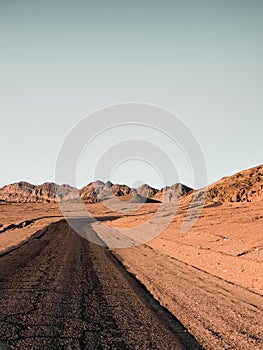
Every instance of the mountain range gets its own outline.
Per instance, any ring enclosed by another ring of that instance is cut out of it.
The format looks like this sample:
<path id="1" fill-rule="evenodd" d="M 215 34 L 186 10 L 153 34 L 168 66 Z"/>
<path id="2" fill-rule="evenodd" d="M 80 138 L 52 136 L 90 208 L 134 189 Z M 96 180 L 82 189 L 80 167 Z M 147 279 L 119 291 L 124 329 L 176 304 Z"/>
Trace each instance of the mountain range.
<path id="1" fill-rule="evenodd" d="M 68 185 L 58 185 L 48 182 L 41 185 L 33 185 L 27 182 L 21 181 L 0 188 L 0 202 L 7 202 L 23 203 L 32 202 L 46 202 L 48 203 L 62 200 L 75 200 L 79 194 L 84 203 L 94 203 L 112 198 L 114 196 L 120 199 L 135 202 L 172 202 L 176 201 L 180 198 L 199 194 L 202 190 L 195 190 L 189 187 L 179 183 L 159 189 L 157 189 L 145 184 L 136 189 L 130 187 L 126 185 L 114 184 L 109 181 L 105 183 L 101 181 L 92 182 L 80 189 L 79 191 L 75 188 Z M 262 199 L 263 195 L 263 165 L 261 165 L 250 169 L 242 171 L 234 175 L 224 178 L 207 187 L 207 202 L 250 202 Z"/>

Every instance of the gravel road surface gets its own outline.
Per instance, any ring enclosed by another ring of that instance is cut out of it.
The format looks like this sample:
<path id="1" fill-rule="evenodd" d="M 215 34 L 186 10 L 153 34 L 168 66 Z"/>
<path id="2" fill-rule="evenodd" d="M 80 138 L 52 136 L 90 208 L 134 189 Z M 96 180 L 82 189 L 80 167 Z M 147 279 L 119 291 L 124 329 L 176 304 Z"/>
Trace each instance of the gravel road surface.
<path id="1" fill-rule="evenodd" d="M 81 237 L 72 230 L 65 221 L 53 224 L 31 237 L 28 242 L 9 252 L 0 255 L 0 350 L 5 345 L 6 349 L 77 349 L 121 349 L 125 350 L 132 349 L 144 350 L 149 349 L 171 350 L 176 349 L 202 349 L 195 340 L 171 314 L 159 305 L 136 279 L 127 273 L 121 264 L 107 249 L 89 242 Z"/>

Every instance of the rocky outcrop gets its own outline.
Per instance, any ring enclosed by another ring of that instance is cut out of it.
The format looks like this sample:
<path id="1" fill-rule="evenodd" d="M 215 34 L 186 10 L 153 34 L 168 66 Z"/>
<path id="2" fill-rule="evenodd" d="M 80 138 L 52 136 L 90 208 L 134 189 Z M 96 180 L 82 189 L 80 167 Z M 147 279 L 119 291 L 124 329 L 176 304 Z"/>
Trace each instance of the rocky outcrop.
<path id="1" fill-rule="evenodd" d="M 231 176 L 222 178 L 222 179 L 207 187 L 206 202 L 222 203 L 223 202 L 251 202 L 258 201 L 263 199 L 263 165 L 259 165 L 261 166 L 254 167 L 250 169 L 239 172 Z M 202 194 L 206 194 L 201 190 L 192 192 L 194 196 L 198 199 Z"/>
<path id="2" fill-rule="evenodd" d="M 263 199 L 263 165 L 246 170 L 242 171 L 232 176 L 223 178 L 209 187 L 207 195 L 207 200 L 215 202 L 250 202 L 257 201 Z"/>

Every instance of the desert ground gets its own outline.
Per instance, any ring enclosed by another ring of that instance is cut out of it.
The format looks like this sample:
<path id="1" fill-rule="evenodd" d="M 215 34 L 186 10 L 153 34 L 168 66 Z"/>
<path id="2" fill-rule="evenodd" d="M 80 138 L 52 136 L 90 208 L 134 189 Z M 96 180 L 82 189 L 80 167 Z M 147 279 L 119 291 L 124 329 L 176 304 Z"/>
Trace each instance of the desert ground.
<path id="1" fill-rule="evenodd" d="M 181 228 L 187 212 L 187 207 L 183 202 L 175 213 L 174 204 L 168 204 L 160 210 L 160 203 L 146 203 L 136 206 L 121 201 L 118 210 L 114 211 L 103 203 L 87 204 L 88 214 L 98 220 L 91 225 L 101 238 L 105 238 L 98 227 L 108 227 L 116 229 L 140 227 L 144 222 L 149 222 L 157 212 L 159 224 L 167 217 L 171 218 L 170 224 L 155 237 L 149 240 L 147 234 L 145 242 L 136 246 L 125 248 L 110 247 L 110 250 L 130 274 L 135 277 L 158 302 L 179 321 L 185 329 L 204 349 L 263 349 L 263 281 L 262 277 L 263 247 L 263 238 L 262 229 L 263 217 L 262 200 L 249 203 L 216 203 L 206 204 L 202 210 L 199 218 L 188 232 L 182 233 Z M 0 203 L 0 246 L 2 257 L 13 250 L 27 245 L 32 235 L 55 222 L 61 221 L 63 217 L 57 204 L 53 203 Z"/>

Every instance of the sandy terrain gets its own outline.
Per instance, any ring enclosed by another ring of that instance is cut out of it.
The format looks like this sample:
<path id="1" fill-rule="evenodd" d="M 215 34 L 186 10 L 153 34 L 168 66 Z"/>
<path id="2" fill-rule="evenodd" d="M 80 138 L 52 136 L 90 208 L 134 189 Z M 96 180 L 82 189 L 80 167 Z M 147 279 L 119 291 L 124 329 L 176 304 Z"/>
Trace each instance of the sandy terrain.
<path id="1" fill-rule="evenodd" d="M 182 234 L 180 230 L 186 212 L 185 205 L 181 207 L 169 226 L 156 238 L 138 247 L 114 250 L 115 254 L 123 263 L 127 269 L 141 281 L 157 300 L 173 313 L 206 349 L 263 349 L 263 314 L 263 281 L 262 277 L 263 257 L 263 235 L 262 231 L 263 215 L 262 200 L 250 203 L 225 203 L 221 205 L 208 205 L 203 209 L 200 218 L 189 232 Z M 61 219 L 60 212 L 55 204 L 34 204 L 0 204 L 1 231 L 13 223 L 17 224 L 27 220 L 38 219 L 23 228 L 10 229 L 0 234 L 0 250 L 16 244 L 47 224 Z M 137 211 L 127 211 L 128 204 L 121 202 L 120 207 L 125 206 L 126 211 L 113 212 L 100 203 L 88 205 L 89 211 L 104 221 L 98 224 L 123 228 L 137 226 L 145 221 L 149 222 L 159 208 L 159 204 L 146 204 L 139 206 Z M 169 205 L 158 213 L 160 222 L 173 213 L 173 206 Z"/>
<path id="2" fill-rule="evenodd" d="M 56 204 L 29 203 L 17 204 L 6 203 L 6 204 L 0 203 L 0 253 L 26 240 L 37 231 L 45 227 L 51 223 L 62 219 L 60 211 Z"/>
<path id="3" fill-rule="evenodd" d="M 115 250 L 116 255 L 121 259 L 128 270 L 135 275 L 162 304 L 175 314 L 204 347 L 208 349 L 262 349 L 263 343 L 263 299 L 262 295 L 263 287 L 262 271 L 263 263 L 263 240 L 262 225 L 263 215 L 262 202 L 253 203 L 226 203 L 220 206 L 208 206 L 203 209 L 200 218 L 189 232 L 182 234 L 180 230 L 186 210 L 181 208 L 171 224 L 161 235 L 146 244 L 132 248 Z M 143 214 L 136 217 L 121 218 L 108 223 L 120 227 L 131 226 L 144 220 Z"/>
<path id="4" fill-rule="evenodd" d="M 180 233 L 180 229 L 186 213 L 185 209 L 180 209 L 167 229 L 155 239 L 147 243 L 148 246 L 158 253 L 172 257 L 201 269 L 230 282 L 235 283 L 260 294 L 263 289 L 262 269 L 263 257 L 263 234 L 262 230 L 263 216 L 262 202 L 256 202 L 252 203 L 226 203 L 220 206 L 206 206 L 203 210 L 199 219 L 191 230 L 185 234 Z M 128 216 L 112 221 L 108 224 L 118 227 L 132 227 L 150 219 L 152 214 L 148 214 L 144 205 L 140 214 Z M 148 212 L 153 212 L 154 206 L 148 204 Z M 167 212 L 170 212 L 169 207 L 167 207 Z M 166 212 L 161 213 L 165 216 Z"/>

